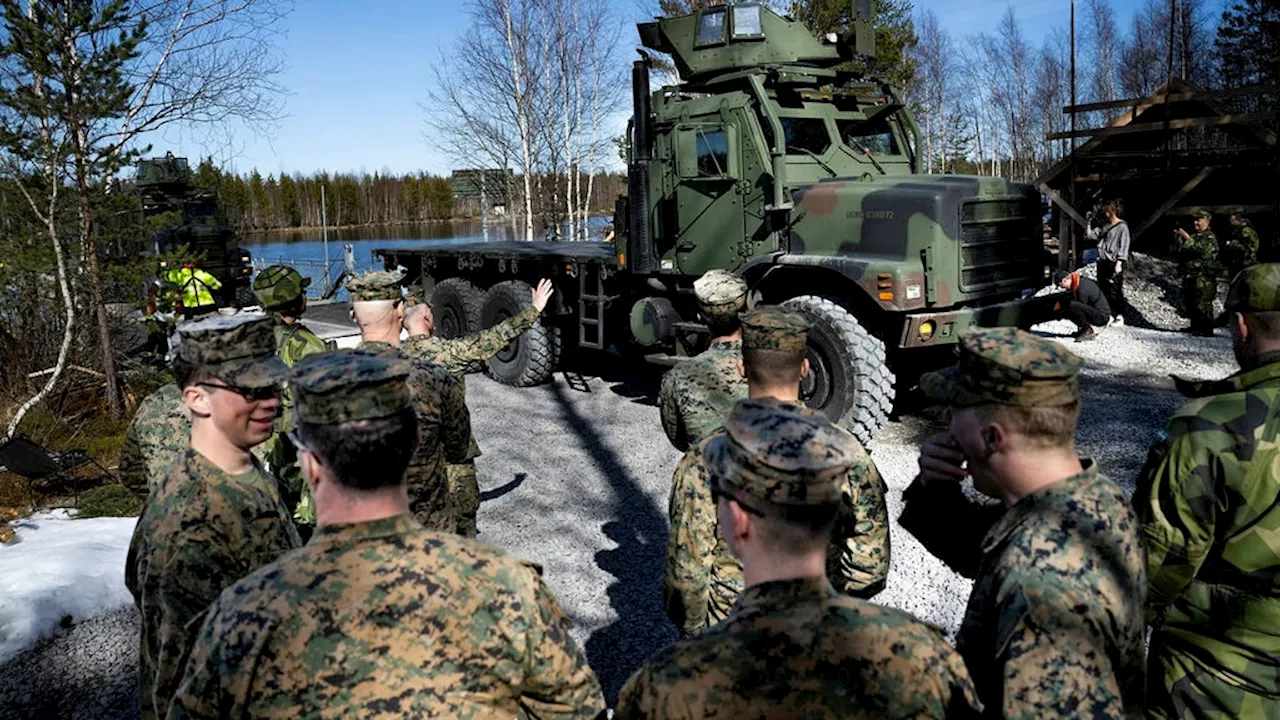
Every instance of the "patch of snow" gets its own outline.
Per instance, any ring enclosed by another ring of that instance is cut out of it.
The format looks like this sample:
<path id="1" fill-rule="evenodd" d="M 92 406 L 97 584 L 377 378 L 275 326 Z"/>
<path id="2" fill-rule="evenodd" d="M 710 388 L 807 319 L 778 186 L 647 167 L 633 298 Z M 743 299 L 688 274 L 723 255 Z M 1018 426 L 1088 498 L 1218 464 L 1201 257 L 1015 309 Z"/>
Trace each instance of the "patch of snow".
<path id="1" fill-rule="evenodd" d="M 65 509 L 35 514 L 14 524 L 19 541 L 0 547 L 0 664 L 56 632 L 67 616 L 76 623 L 132 604 L 132 598 L 124 583 L 124 562 L 137 518 L 97 518 L 74 520 Z"/>

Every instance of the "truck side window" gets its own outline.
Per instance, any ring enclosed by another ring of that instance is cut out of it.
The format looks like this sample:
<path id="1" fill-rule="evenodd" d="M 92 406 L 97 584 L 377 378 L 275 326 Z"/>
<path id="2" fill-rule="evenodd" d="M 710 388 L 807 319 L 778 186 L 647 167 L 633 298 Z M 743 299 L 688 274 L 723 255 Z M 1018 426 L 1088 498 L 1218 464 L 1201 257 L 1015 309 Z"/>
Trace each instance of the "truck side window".
<path id="1" fill-rule="evenodd" d="M 728 140 L 726 131 L 722 129 L 711 131 L 698 130 L 696 141 L 696 152 L 698 173 L 698 177 L 723 177 L 728 175 L 729 166 L 728 157 Z"/>
<path id="2" fill-rule="evenodd" d="M 868 122 L 861 120 L 838 120 L 837 125 L 842 141 L 852 149 L 860 151 L 863 146 L 873 154 L 882 155 L 889 155 L 900 154 L 895 138 L 886 124 L 882 122 Z"/>
<path id="3" fill-rule="evenodd" d="M 794 118 L 784 117 L 779 119 L 783 129 L 788 154 L 794 149 L 822 155 L 830 148 L 831 142 L 825 123 L 822 119 L 814 118 Z"/>

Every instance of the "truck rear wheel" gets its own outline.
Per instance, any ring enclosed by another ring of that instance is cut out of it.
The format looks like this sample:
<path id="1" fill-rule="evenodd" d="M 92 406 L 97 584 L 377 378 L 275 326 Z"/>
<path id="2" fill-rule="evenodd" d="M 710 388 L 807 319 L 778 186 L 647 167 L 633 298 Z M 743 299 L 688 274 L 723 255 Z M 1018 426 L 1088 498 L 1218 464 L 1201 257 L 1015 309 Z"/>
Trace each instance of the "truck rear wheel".
<path id="1" fill-rule="evenodd" d="M 865 446 L 885 423 L 892 409 L 895 394 L 893 373 L 887 368 L 884 343 L 869 333 L 848 311 L 828 299 L 816 296 L 801 296 L 784 302 L 783 307 L 804 314 L 810 323 L 807 352 L 809 371 L 801 386 L 801 398 L 812 408 L 822 411 L 830 420 L 850 430 Z"/>
<path id="2" fill-rule="evenodd" d="M 558 330 L 539 321 L 488 361 L 490 375 L 504 384 L 524 387 L 544 383 L 551 379 L 560 356 L 560 338 Z M 530 306 L 532 289 L 526 282 L 516 280 L 503 282 L 493 286 L 485 295 L 481 316 L 482 326 L 487 328 L 515 315 Z"/>
<path id="3" fill-rule="evenodd" d="M 256 306 L 260 304 L 258 299 L 250 285 L 241 285 L 236 287 L 234 295 L 234 303 L 235 307 L 240 308 Z"/>
<path id="4" fill-rule="evenodd" d="M 435 324 L 435 333 L 446 339 L 461 337 L 481 329 L 481 317 L 484 300 L 484 293 L 470 281 L 460 278 L 449 278 L 437 284 L 433 293 L 431 303 Z"/>

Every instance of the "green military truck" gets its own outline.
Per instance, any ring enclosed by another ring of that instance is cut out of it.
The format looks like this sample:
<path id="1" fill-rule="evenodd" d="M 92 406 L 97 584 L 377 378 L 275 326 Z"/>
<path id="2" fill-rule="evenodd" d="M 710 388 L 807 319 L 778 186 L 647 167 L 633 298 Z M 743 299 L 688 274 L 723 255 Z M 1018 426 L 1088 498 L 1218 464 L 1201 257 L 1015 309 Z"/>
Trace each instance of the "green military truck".
<path id="1" fill-rule="evenodd" d="M 844 68 L 874 52 L 870 0 L 855 0 L 854 33 L 817 40 L 804 26 L 753 2 L 717 7 L 637 26 L 644 48 L 671 56 L 681 83 L 650 92 L 650 61 L 636 61 L 632 74 L 634 113 L 628 132 L 629 195 L 618 202 L 613 243 L 489 243 L 376 251 L 390 268 L 401 266 L 432 295 L 439 331 L 447 337 L 473 331 L 517 312 L 528 299 L 528 285 L 541 275 L 554 278 L 560 293 L 548 319 L 489 363 L 492 376 L 513 385 L 547 381 L 564 347 L 611 348 L 666 363 L 699 352 L 709 338 L 698 322 L 692 282 L 711 268 L 730 269 L 748 281 L 752 303 L 777 303 L 804 313 L 811 322 L 808 375 L 802 389 L 805 400 L 867 441 L 885 423 L 899 388 L 912 386 L 922 370 L 948 361 L 960 331 L 970 326 L 1029 325 L 1046 317 L 1056 299 L 1029 297 L 1046 283 L 1041 234 L 1042 199 L 1030 185 L 994 178 L 920 174 L 919 131 L 899 94 L 886 84 Z"/>
<path id="2" fill-rule="evenodd" d="M 149 238 L 147 250 L 159 256 L 170 256 L 182 250 L 203 269 L 222 283 L 220 306 L 247 306 L 257 304 L 251 286 L 253 268 L 249 251 L 239 246 L 237 235 L 227 224 L 214 191 L 195 187 L 193 174 L 186 158 L 173 156 L 170 152 L 163 157 L 139 160 L 134 183 L 141 197 L 143 218 L 154 226 Z M 162 259 L 159 271 L 167 270 Z"/>

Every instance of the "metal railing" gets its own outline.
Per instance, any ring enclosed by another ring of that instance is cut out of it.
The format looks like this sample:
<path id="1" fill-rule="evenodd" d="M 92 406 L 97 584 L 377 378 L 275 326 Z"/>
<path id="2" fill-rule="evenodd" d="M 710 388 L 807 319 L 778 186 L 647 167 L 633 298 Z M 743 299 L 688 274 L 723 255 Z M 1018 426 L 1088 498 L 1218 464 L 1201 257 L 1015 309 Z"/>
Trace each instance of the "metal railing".
<path id="1" fill-rule="evenodd" d="M 308 298 L 315 300 L 326 300 L 334 297 L 341 288 L 346 279 L 356 273 L 356 266 L 353 245 L 347 242 L 344 246 L 343 258 L 331 260 L 327 263 L 323 260 L 290 258 L 281 256 L 269 257 L 254 255 L 252 260 L 255 274 L 264 268 L 274 265 L 283 265 L 292 267 L 304 276 L 312 278 L 312 284 L 309 289 Z"/>

